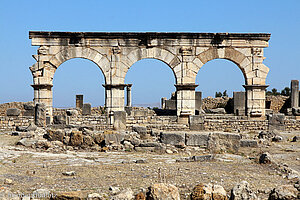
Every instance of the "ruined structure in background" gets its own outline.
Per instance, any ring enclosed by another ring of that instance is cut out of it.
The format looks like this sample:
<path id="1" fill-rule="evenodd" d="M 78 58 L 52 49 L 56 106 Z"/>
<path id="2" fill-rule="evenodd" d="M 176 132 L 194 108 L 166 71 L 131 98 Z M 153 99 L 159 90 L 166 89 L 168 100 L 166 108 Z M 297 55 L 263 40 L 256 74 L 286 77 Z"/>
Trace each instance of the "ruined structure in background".
<path id="1" fill-rule="evenodd" d="M 207 62 L 214 59 L 226 59 L 235 63 L 240 69 L 244 75 L 245 83 L 244 87 L 246 91 L 246 107 L 245 112 L 248 117 L 265 117 L 265 88 L 267 87 L 265 80 L 269 70 L 263 63 L 264 58 L 263 53 L 263 49 L 268 46 L 268 42 L 271 34 L 261 33 L 159 33 L 155 32 L 143 33 L 67 32 L 48 32 L 30 31 L 29 36 L 32 41 L 32 46 L 39 46 L 37 54 L 33 56 L 37 62 L 30 69 L 33 75 L 34 103 L 45 103 L 47 110 L 47 116 L 52 117 L 52 93 L 53 79 L 56 69 L 64 62 L 73 58 L 84 58 L 93 61 L 101 70 L 105 78 L 105 105 L 107 112 L 112 114 L 116 111 L 124 111 L 124 89 L 126 86 L 130 94 L 130 88 L 124 82 L 127 71 L 135 62 L 145 58 L 152 58 L 160 60 L 167 64 L 171 68 L 174 73 L 176 90 L 176 103 L 177 117 L 187 119 L 190 115 L 195 115 L 196 106 L 195 87 L 196 89 L 195 79 L 200 68 Z M 131 101 L 129 99 L 126 104 L 130 106 Z"/>

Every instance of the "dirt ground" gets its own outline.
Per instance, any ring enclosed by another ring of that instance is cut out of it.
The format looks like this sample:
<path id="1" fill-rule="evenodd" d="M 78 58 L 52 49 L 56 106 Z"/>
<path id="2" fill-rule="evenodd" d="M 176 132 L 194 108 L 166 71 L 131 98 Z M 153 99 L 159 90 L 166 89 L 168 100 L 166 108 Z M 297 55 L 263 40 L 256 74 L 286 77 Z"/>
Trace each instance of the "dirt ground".
<path id="1" fill-rule="evenodd" d="M 179 188 L 182 199 L 187 199 L 193 187 L 199 183 L 213 183 L 223 186 L 229 194 L 234 185 L 244 180 L 250 183 L 251 188 L 263 199 L 265 199 L 270 190 L 277 186 L 287 184 L 291 182 L 284 175 L 270 165 L 266 165 L 258 164 L 257 160 L 260 153 L 267 151 L 280 163 L 285 163 L 291 168 L 300 172 L 300 142 L 294 142 L 288 141 L 295 135 L 300 135 L 300 133 L 291 132 L 293 133 L 284 133 L 287 141 L 275 143 L 273 141 L 270 146 L 266 145 L 261 145 L 257 148 L 240 148 L 239 154 L 216 154 L 214 161 L 194 162 L 175 162 L 179 158 L 191 156 L 183 153 L 173 154 L 139 153 L 135 152 L 95 152 L 81 150 L 75 151 L 53 152 L 44 151 L 14 145 L 20 138 L 0 132 L 0 191 L 8 190 L 15 194 L 29 194 L 38 189 L 47 189 L 54 193 L 60 191 L 75 191 L 80 190 L 83 194 L 98 193 L 103 193 L 110 194 L 109 187 L 114 186 L 122 188 L 126 188 L 130 187 L 135 193 L 146 189 L 153 183 L 164 182 L 174 184 Z M 63 175 L 63 172 L 74 171 L 76 175 L 72 176 Z M 12 184 L 5 183 L 4 179 L 12 179 Z M 204 151 L 192 155 L 202 155 L 209 154 Z"/>

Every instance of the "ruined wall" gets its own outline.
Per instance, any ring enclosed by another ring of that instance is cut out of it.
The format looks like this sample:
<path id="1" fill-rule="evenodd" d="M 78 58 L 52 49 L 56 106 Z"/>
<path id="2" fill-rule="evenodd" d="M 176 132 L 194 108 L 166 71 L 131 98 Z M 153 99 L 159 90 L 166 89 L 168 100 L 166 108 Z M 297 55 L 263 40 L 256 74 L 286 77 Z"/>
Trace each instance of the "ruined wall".
<path id="1" fill-rule="evenodd" d="M 19 126 L 26 127 L 30 125 L 30 123 L 34 121 L 34 117 L 32 116 L 10 117 L 4 116 L 0 116 L 0 131 L 15 131 L 17 126 Z"/>
<path id="2" fill-rule="evenodd" d="M 204 118 L 204 129 L 208 131 L 253 131 L 268 130 L 268 120 L 253 120 L 249 119 L 245 116 L 222 115 L 221 115 L 205 115 Z"/>
<path id="3" fill-rule="evenodd" d="M 290 101 L 288 96 L 285 96 L 280 95 L 276 96 L 266 96 L 266 107 L 267 109 L 271 109 L 276 113 L 280 112 L 284 112 L 285 109 L 286 111 L 286 108 L 290 107 L 289 102 Z"/>
<path id="4" fill-rule="evenodd" d="M 23 116 L 25 112 L 26 111 L 24 106 L 27 105 L 32 105 L 33 107 L 33 102 L 10 102 L 8 103 L 0 104 L 0 116 L 6 116 L 6 110 L 10 108 L 16 108 L 21 110 L 21 112 L 20 116 Z"/>
<path id="5" fill-rule="evenodd" d="M 215 98 L 211 97 L 207 97 L 202 100 L 202 109 L 204 110 L 218 108 L 225 108 L 225 107 L 230 99 L 231 99 L 233 98 L 225 97 L 219 97 Z"/>

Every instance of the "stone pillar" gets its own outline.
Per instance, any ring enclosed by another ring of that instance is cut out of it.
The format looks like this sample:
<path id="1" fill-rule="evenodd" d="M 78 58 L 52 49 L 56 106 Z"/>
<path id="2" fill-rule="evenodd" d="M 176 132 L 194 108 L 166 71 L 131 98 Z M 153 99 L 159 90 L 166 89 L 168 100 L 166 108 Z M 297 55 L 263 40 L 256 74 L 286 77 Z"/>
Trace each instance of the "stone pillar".
<path id="1" fill-rule="evenodd" d="M 43 103 L 36 103 L 35 108 L 35 113 L 34 118 L 35 120 L 35 124 L 40 127 L 45 127 L 46 125 L 46 105 Z"/>
<path id="2" fill-rule="evenodd" d="M 202 111 L 202 92 L 198 91 L 196 92 L 195 93 L 195 112 L 198 112 L 195 114 L 200 114 Z"/>
<path id="3" fill-rule="evenodd" d="M 126 84 L 106 84 L 102 86 L 105 87 L 106 98 L 105 103 L 106 101 L 105 106 L 108 114 L 110 114 L 110 112 L 119 111 L 124 111 L 124 89 L 126 86 Z"/>
<path id="4" fill-rule="evenodd" d="M 127 107 L 131 107 L 132 106 L 131 91 L 132 84 L 127 84 L 126 86 L 127 94 L 127 98 L 126 105 Z"/>
<path id="5" fill-rule="evenodd" d="M 243 85 L 243 86 L 246 90 L 246 112 L 247 116 L 255 118 L 264 118 L 265 116 L 265 89 L 269 86 L 267 85 Z"/>
<path id="6" fill-rule="evenodd" d="M 83 106 L 83 95 L 76 95 L 76 108 L 81 109 Z"/>
<path id="7" fill-rule="evenodd" d="M 50 122 L 52 122 L 52 109 L 53 103 L 52 84 L 33 84 L 35 85 L 31 85 L 34 89 L 34 104 L 41 103 L 45 104 L 46 110 L 46 116 L 49 117 L 50 117 Z"/>
<path id="8" fill-rule="evenodd" d="M 199 85 L 191 84 L 176 84 L 175 86 L 177 90 L 177 115 L 179 118 L 178 122 L 184 123 L 188 123 L 189 116 L 191 115 L 195 115 L 195 88 Z"/>
<path id="9" fill-rule="evenodd" d="M 245 92 L 233 92 L 234 110 L 234 114 L 238 116 L 244 116 L 246 113 L 246 101 L 245 96 L 246 96 Z"/>
<path id="10" fill-rule="evenodd" d="M 164 98 L 161 98 L 161 109 L 166 109 L 166 102 L 167 98 L 166 97 L 162 97 Z"/>
<path id="11" fill-rule="evenodd" d="M 291 83 L 291 108 L 295 107 L 299 107 L 299 80 L 292 80 Z"/>

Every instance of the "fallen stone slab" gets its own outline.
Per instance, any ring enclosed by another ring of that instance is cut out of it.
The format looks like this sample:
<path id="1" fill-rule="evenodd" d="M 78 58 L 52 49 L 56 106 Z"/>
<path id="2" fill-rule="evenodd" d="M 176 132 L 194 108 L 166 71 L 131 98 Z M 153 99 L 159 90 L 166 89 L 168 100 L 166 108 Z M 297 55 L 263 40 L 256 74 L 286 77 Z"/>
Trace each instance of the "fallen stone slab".
<path id="1" fill-rule="evenodd" d="M 258 147 L 258 142 L 255 140 L 246 139 L 242 139 L 241 141 L 240 139 L 240 147 L 251 147 L 255 148 Z"/>
<path id="2" fill-rule="evenodd" d="M 186 134 L 184 133 L 161 133 L 160 137 L 160 141 L 165 144 L 178 145 L 180 145 L 185 144 L 185 140 Z"/>
<path id="3" fill-rule="evenodd" d="M 207 147 L 209 136 L 209 135 L 210 134 L 202 132 L 204 133 L 186 133 L 185 144 L 188 146 L 194 146 Z"/>
<path id="4" fill-rule="evenodd" d="M 185 157 L 177 159 L 176 158 L 176 162 L 199 162 L 210 161 L 214 159 L 213 155 L 205 155 L 201 156 L 197 156 Z"/>

